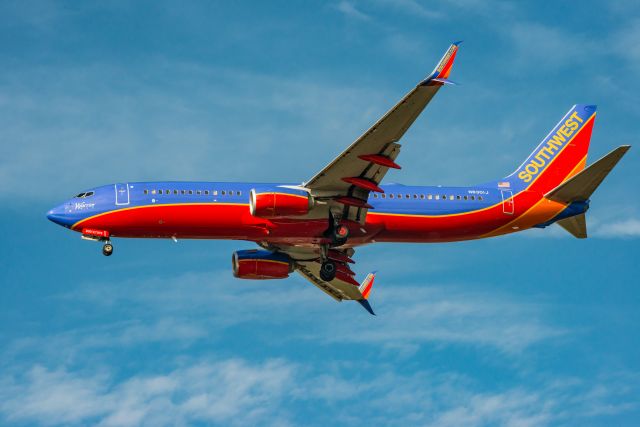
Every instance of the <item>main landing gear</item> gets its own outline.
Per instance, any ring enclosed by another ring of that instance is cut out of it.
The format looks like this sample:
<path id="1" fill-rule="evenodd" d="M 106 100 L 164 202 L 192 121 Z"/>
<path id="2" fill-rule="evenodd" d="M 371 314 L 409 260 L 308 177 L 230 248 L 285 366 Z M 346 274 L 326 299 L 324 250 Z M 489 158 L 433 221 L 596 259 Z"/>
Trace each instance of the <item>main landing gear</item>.
<path id="1" fill-rule="evenodd" d="M 329 219 L 329 227 L 325 235 L 331 240 L 331 243 L 321 246 L 321 256 L 322 262 L 319 274 L 321 279 L 324 281 L 329 282 L 335 279 L 337 270 L 336 263 L 332 260 L 328 258 L 327 254 L 330 247 L 338 247 L 344 245 L 347 241 L 350 233 L 349 229 L 346 225 L 340 224 L 333 214 L 330 214 Z"/>
<path id="2" fill-rule="evenodd" d="M 102 251 L 103 255 L 106 256 L 111 256 L 113 252 L 113 246 L 110 241 L 106 241 L 103 246 Z"/>
<path id="3" fill-rule="evenodd" d="M 349 229 L 346 225 L 340 224 L 333 214 L 329 214 L 329 228 L 324 234 L 331 239 L 330 247 L 336 247 L 344 245 L 346 243 L 350 233 Z"/>

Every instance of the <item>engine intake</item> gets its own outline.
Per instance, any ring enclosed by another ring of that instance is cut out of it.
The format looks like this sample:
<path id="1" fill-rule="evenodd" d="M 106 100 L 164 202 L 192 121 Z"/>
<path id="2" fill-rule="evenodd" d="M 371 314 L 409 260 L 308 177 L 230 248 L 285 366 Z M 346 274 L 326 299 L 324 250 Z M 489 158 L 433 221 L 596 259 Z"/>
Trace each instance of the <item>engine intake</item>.
<path id="1" fill-rule="evenodd" d="M 313 205 L 313 198 L 306 191 L 280 188 L 272 189 L 252 189 L 250 193 L 250 211 L 253 216 L 264 218 L 273 218 L 306 215 Z"/>
<path id="2" fill-rule="evenodd" d="M 287 254 L 255 249 L 257 250 L 242 250 L 234 252 L 232 256 L 232 261 L 233 273 L 235 277 L 243 279 L 263 280 L 268 279 L 278 279 L 287 278 L 293 270 L 293 263 Z"/>

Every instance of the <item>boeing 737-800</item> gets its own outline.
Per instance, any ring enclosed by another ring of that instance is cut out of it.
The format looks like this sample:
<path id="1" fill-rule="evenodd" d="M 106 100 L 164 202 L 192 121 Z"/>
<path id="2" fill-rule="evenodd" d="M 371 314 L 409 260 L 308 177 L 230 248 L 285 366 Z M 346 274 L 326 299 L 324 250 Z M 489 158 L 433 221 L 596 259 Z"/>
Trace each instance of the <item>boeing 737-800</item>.
<path id="1" fill-rule="evenodd" d="M 378 242 L 446 242 L 485 238 L 557 223 L 578 238 L 586 238 L 585 213 L 588 209 L 590 196 L 630 147 L 621 146 L 586 168 L 586 160 L 596 113 L 596 105 L 574 105 L 518 168 L 505 178 L 467 187 L 380 185 L 388 169 L 401 169 L 396 160 L 400 152 L 400 139 L 441 87 L 453 83 L 448 79 L 460 43 L 453 43 L 432 73 L 418 84 L 369 129 L 328 165 L 304 183 L 280 184 L 213 182 L 123 182 L 89 189 L 49 211 L 47 215 L 50 220 L 79 233 L 85 239 L 103 242 L 103 254 L 109 257 L 113 253 L 112 237 L 183 239 L 229 239 L 255 242 L 261 249 L 239 250 L 231 257 L 235 277 L 247 279 L 281 279 L 297 272 L 337 301 L 356 300 L 373 315 L 368 299 L 375 275 L 370 273 L 360 285 L 351 269 L 356 246 Z"/>

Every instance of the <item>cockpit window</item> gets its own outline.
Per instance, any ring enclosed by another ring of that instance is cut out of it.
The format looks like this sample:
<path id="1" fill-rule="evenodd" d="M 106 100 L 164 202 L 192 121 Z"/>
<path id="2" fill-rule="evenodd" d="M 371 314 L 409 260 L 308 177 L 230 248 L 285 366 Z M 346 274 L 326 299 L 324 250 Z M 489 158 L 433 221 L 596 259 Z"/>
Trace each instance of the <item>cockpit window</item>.
<path id="1" fill-rule="evenodd" d="M 94 192 L 92 191 L 88 192 L 79 193 L 79 194 L 74 197 L 76 198 L 83 198 L 90 197 L 94 195 Z"/>

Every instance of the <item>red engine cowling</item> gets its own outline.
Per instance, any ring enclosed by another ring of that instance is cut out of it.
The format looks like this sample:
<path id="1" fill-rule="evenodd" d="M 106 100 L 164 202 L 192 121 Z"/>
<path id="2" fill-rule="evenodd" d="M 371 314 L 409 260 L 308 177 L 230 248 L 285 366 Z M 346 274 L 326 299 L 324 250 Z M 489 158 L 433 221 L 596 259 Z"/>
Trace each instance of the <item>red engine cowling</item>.
<path id="1" fill-rule="evenodd" d="M 235 277 L 243 279 L 251 279 L 258 280 L 287 278 L 293 270 L 293 264 L 289 256 L 282 253 L 263 250 L 241 250 L 233 253 L 232 260 L 233 273 Z"/>
<path id="2" fill-rule="evenodd" d="M 292 216 L 299 216 L 306 215 L 313 205 L 313 200 L 309 193 L 303 191 L 287 189 L 270 189 L 266 190 L 252 189 L 250 193 L 250 211 L 253 216 L 264 218 L 274 218 Z"/>

